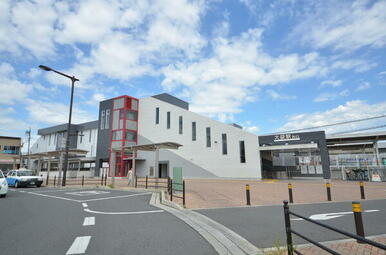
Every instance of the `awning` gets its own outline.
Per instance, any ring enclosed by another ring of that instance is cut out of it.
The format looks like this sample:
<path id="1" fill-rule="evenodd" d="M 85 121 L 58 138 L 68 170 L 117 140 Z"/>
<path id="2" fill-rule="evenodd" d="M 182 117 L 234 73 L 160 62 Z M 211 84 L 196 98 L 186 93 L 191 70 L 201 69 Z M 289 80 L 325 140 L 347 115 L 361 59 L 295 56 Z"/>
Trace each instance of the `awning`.
<path id="1" fill-rule="evenodd" d="M 52 151 L 41 153 L 35 153 L 28 155 L 22 155 L 25 157 L 35 158 L 52 157 L 59 157 L 61 153 L 65 153 L 64 149 L 63 151 Z M 85 155 L 89 152 L 87 150 L 75 149 L 69 149 L 69 155 Z"/>
<path id="2" fill-rule="evenodd" d="M 155 151 L 158 149 L 177 149 L 183 145 L 177 143 L 171 142 L 163 142 L 161 143 L 156 143 L 140 145 L 127 146 L 122 148 L 116 149 L 113 150 L 118 151 L 122 151 L 122 150 L 126 152 L 141 151 Z"/>

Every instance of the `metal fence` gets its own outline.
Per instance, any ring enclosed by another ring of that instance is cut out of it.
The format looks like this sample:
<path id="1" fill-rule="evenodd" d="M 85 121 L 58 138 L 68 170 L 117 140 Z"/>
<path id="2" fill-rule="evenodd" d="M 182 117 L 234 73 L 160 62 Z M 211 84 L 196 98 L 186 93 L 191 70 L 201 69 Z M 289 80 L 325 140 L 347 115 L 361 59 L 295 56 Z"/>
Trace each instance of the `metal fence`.
<path id="1" fill-rule="evenodd" d="M 80 186 L 95 185 L 106 186 L 107 184 L 107 174 L 105 174 L 100 177 L 88 178 L 86 178 L 83 176 L 79 178 L 66 178 L 66 186 Z M 46 186 L 52 185 L 53 186 L 61 186 L 63 178 L 55 176 L 52 179 L 48 178 L 48 175 L 46 179 Z"/>
<path id="2" fill-rule="evenodd" d="M 183 206 L 185 206 L 185 180 L 182 181 L 182 183 L 177 183 L 172 181 L 174 180 L 170 179 L 169 180 L 169 186 L 168 191 L 170 198 L 171 201 L 173 201 L 173 198 L 177 198 L 182 199 Z"/>
<path id="3" fill-rule="evenodd" d="M 330 167 L 331 175 L 331 179 L 343 180 L 352 181 L 373 181 L 374 175 L 379 175 L 380 181 L 386 182 L 386 167 L 370 167 L 364 168 L 334 167 Z"/>
<path id="4" fill-rule="evenodd" d="M 169 186 L 170 178 L 159 178 L 151 177 L 145 176 L 147 177 L 141 177 L 135 176 L 135 188 L 141 187 L 145 187 L 145 189 L 152 188 L 158 189 L 162 189 L 169 190 Z"/>
<path id="5" fill-rule="evenodd" d="M 348 232 L 319 222 L 290 211 L 288 204 L 288 201 L 283 201 L 284 205 L 283 206 L 284 210 L 285 228 L 286 234 L 288 255 L 298 254 L 302 255 L 302 253 L 295 248 L 292 239 L 292 234 L 294 234 L 310 243 L 311 243 L 328 252 L 335 255 L 341 255 L 341 254 L 318 242 L 304 235 L 299 232 L 294 230 L 291 226 L 291 222 L 290 215 L 292 215 L 309 222 L 338 233 L 357 240 L 358 243 L 364 243 L 378 248 L 382 250 L 386 250 L 386 245 L 379 243 L 373 241 L 365 238 L 363 223 L 361 212 L 361 208 L 360 203 L 356 202 L 352 202 L 352 211 L 353 211 L 356 230 L 357 234 L 353 234 Z"/>

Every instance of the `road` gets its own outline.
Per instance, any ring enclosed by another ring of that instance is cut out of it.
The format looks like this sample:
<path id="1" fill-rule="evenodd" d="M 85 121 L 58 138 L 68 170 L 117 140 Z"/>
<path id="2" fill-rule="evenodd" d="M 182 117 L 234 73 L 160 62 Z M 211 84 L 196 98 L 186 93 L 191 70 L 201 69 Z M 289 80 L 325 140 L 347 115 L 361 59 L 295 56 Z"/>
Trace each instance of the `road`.
<path id="1" fill-rule="evenodd" d="M 149 205 L 151 194 L 146 192 L 136 192 L 96 189 L 70 189 L 27 188 L 23 189 L 10 189 L 7 198 L 0 200 L 0 210 L 1 214 L 0 227 L 0 246 L 2 255 L 33 254 L 46 255 L 59 254 L 177 254 L 217 254 L 211 245 L 196 232 L 183 222 L 169 213 Z"/>
<path id="2" fill-rule="evenodd" d="M 283 206 L 261 206 L 257 207 L 248 207 L 194 210 L 222 224 L 245 238 L 254 245 L 260 248 L 274 247 L 277 241 L 284 246 L 285 242 Z M 350 232 L 355 233 L 354 217 L 351 213 L 351 202 L 338 202 L 336 203 L 330 203 L 295 205 L 290 205 L 290 210 L 301 215 L 309 217 L 316 214 L 337 213 L 344 213 L 342 214 L 333 214 L 337 218 L 327 217 L 324 215 L 312 216 L 324 223 Z M 361 201 L 363 211 L 367 210 L 370 212 L 364 212 L 363 217 L 365 232 L 367 236 L 373 235 L 386 234 L 386 200 L 374 200 L 370 201 Z M 325 229 L 303 220 L 296 220 L 291 220 L 293 229 L 317 241 L 329 241 L 349 238 Z M 304 240 L 294 237 L 295 244 L 301 244 L 306 243 Z"/>

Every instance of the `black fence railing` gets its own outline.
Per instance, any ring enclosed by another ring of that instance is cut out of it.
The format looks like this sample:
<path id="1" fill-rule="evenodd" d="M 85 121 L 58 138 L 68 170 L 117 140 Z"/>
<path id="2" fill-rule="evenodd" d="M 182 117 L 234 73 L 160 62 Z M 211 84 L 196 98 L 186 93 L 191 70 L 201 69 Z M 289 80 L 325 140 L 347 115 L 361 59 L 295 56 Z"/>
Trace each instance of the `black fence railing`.
<path id="1" fill-rule="evenodd" d="M 335 255 L 341 255 L 341 254 L 318 242 L 298 232 L 291 228 L 290 214 L 292 215 L 322 227 L 341 234 L 351 238 L 356 239 L 358 243 L 365 243 L 383 250 L 386 250 L 386 245 L 367 239 L 365 237 L 362 218 L 361 211 L 361 206 L 359 202 L 353 202 L 352 206 L 357 234 L 353 234 L 348 232 L 319 222 L 290 211 L 287 200 L 283 201 L 286 237 L 287 241 L 287 245 L 288 255 L 299 254 L 301 255 L 302 253 L 294 248 L 292 238 L 292 234 L 294 234 L 310 243 L 311 243 L 328 252 Z"/>
<path id="2" fill-rule="evenodd" d="M 147 176 L 145 177 L 141 177 L 135 176 L 135 188 L 141 187 L 145 187 L 145 189 L 151 188 L 160 189 L 158 188 L 169 190 L 169 186 L 170 178 L 158 178 L 150 177 L 150 178 Z"/>
<path id="3" fill-rule="evenodd" d="M 77 178 L 66 177 L 66 186 L 77 185 L 83 186 L 88 185 L 97 185 L 106 186 L 107 184 L 107 174 L 105 174 L 100 177 L 86 178 L 84 176 Z M 55 175 L 51 180 L 47 175 L 46 180 L 46 186 L 48 186 L 51 184 L 54 186 L 61 186 L 62 182 L 62 178 L 58 177 Z"/>
<path id="4" fill-rule="evenodd" d="M 177 198 L 182 199 L 183 205 L 185 207 L 185 186 L 185 180 L 182 181 L 182 183 L 177 183 L 172 181 L 174 180 L 170 179 L 169 180 L 168 192 L 170 197 L 171 202 L 172 200 L 173 202 L 173 198 Z"/>

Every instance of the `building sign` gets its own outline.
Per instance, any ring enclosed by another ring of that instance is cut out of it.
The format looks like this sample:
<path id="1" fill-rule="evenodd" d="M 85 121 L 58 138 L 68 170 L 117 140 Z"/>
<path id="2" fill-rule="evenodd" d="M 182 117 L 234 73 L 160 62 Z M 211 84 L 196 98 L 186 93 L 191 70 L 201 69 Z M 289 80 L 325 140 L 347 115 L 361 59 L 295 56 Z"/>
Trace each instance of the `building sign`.
<path id="1" fill-rule="evenodd" d="M 293 141 L 297 141 L 300 140 L 300 136 L 299 135 L 291 134 L 281 134 L 279 135 L 275 135 L 274 140 L 274 142 Z"/>

